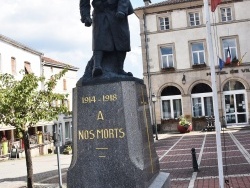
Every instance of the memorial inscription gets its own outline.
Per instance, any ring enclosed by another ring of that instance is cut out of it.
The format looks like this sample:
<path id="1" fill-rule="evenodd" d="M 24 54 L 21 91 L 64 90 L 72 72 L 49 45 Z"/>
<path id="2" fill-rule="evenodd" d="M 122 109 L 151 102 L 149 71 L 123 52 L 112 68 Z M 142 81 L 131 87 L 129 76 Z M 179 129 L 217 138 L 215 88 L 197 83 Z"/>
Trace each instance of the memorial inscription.
<path id="1" fill-rule="evenodd" d="M 74 126 L 73 131 L 74 135 L 73 148 L 73 159 L 67 175 L 68 179 L 68 187 L 93 188 L 101 188 L 99 187 L 112 188 L 114 187 L 119 188 L 144 188 L 149 187 L 159 173 L 159 161 L 154 147 L 154 143 L 150 123 L 149 108 L 147 98 L 145 85 L 133 81 L 109 83 L 100 85 L 77 87 L 74 91 L 75 97 L 80 103 L 76 102 L 76 106 L 74 109 Z M 81 174 L 81 178 L 77 178 L 76 174 Z"/>
<path id="2" fill-rule="evenodd" d="M 91 96 L 86 96 L 88 97 L 84 96 L 82 98 L 82 103 L 86 104 L 98 102 L 107 102 L 116 101 L 117 99 L 117 94 L 109 94 L 107 95 L 102 95 L 101 97 Z"/>
<path id="3" fill-rule="evenodd" d="M 78 135 L 79 133 L 79 140 L 86 140 L 103 139 L 116 139 L 120 138 L 120 139 L 125 137 L 125 132 L 123 128 L 111 128 L 113 129 L 108 129 L 86 130 L 79 130 Z"/>

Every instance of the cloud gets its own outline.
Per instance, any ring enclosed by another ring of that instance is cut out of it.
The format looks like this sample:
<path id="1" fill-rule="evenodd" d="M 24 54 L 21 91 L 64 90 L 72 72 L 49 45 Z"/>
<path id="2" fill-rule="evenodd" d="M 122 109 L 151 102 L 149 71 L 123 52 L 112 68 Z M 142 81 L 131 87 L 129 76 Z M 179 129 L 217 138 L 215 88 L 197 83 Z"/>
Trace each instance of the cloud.
<path id="1" fill-rule="evenodd" d="M 92 28 L 87 28 L 80 22 L 79 1 L 71 0 L 18 0 L 12 1 L 0 0 L 1 10 L 0 12 L 1 34 L 6 36 L 42 53 L 46 56 L 51 58 L 80 68 L 78 75 L 78 77 L 82 76 L 87 62 L 92 57 Z M 137 77 L 142 78 L 142 60 L 141 56 L 139 23 L 138 18 L 134 15 L 129 16 L 131 36 L 131 52 L 128 53 L 125 63 L 125 70 L 132 72 Z M 143 0 L 139 4 L 137 0 L 135 1 L 131 0 L 134 7 L 143 6 Z"/>

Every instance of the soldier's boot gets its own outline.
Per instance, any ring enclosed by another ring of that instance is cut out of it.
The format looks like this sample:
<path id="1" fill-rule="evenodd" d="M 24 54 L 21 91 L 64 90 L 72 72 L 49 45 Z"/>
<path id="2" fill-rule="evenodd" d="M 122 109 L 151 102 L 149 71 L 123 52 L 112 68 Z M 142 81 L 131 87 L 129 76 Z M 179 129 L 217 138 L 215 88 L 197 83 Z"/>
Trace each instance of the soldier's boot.
<path id="1" fill-rule="evenodd" d="M 132 76 L 134 75 L 130 72 L 125 72 L 123 68 L 124 67 L 124 63 L 126 56 L 126 52 L 117 52 L 117 59 L 118 73 L 120 75 Z"/>
<path id="2" fill-rule="evenodd" d="M 92 71 L 92 77 L 95 77 L 100 76 L 104 73 L 103 72 L 101 65 L 102 60 L 103 56 L 103 52 L 101 51 L 94 51 L 94 56 L 93 54 L 94 62 L 94 63 Z"/>

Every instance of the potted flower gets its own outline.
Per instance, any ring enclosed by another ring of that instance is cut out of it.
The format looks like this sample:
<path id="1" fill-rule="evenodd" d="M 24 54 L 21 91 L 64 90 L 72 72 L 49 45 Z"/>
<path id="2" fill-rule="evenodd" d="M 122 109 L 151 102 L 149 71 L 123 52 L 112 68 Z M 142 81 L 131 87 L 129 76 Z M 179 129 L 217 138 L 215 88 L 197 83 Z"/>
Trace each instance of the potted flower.
<path id="1" fill-rule="evenodd" d="M 63 151 L 63 154 L 72 154 L 72 149 L 70 145 L 69 145 L 65 147 Z"/>
<path id="2" fill-rule="evenodd" d="M 180 116 L 179 120 L 179 124 L 177 126 L 178 131 L 181 133 L 187 133 L 191 131 L 192 131 L 192 123 L 188 121 L 188 118 L 191 116 L 187 115 L 185 116 Z"/>

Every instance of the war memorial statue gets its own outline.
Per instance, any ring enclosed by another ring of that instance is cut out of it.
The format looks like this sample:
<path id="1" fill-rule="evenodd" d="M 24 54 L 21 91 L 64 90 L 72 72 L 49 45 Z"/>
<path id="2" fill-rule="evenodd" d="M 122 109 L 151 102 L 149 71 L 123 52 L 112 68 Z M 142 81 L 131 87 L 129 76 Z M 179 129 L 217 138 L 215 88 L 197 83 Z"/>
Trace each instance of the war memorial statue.
<path id="1" fill-rule="evenodd" d="M 120 77 L 133 76 L 132 73 L 123 71 L 124 61 L 126 57 L 126 53 L 131 50 L 130 43 L 130 34 L 128 21 L 127 17 L 133 13 L 133 8 L 129 0 L 92 0 L 93 13 L 93 17 L 90 16 L 91 10 L 90 0 L 80 0 L 80 7 L 81 21 L 87 27 L 93 26 L 92 41 L 92 45 L 93 55 L 86 67 L 83 79 L 88 82 L 91 78 L 103 76 L 101 78 Z"/>
<path id="2" fill-rule="evenodd" d="M 123 71 L 123 67 L 126 54 L 130 49 L 130 34 L 127 16 L 133 14 L 133 9 L 130 0 L 93 0 L 91 7 L 90 0 L 80 0 L 80 6 L 81 22 L 88 27 L 93 26 L 93 55 L 87 65 L 83 76 L 78 82 L 73 91 L 73 150 L 72 161 L 67 173 L 67 188 L 166 188 L 170 187 L 170 179 L 168 173 L 159 172 L 159 160 L 155 150 L 150 115 L 146 87 L 142 80 L 137 78 L 133 77 L 132 73 Z M 93 6 L 93 16 L 89 15 Z"/>

